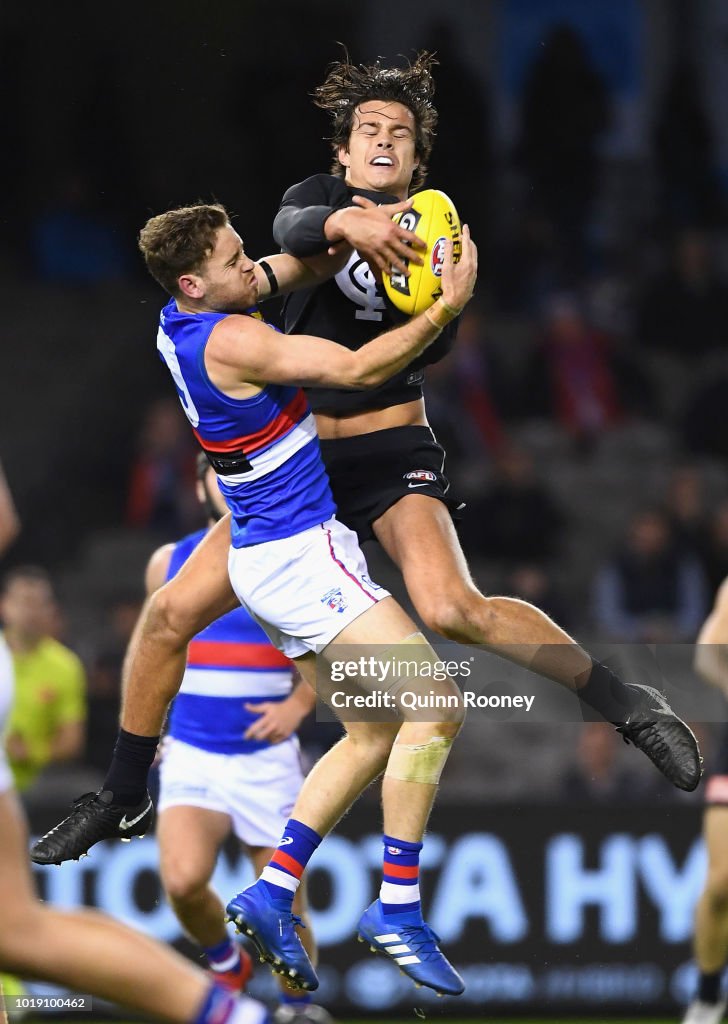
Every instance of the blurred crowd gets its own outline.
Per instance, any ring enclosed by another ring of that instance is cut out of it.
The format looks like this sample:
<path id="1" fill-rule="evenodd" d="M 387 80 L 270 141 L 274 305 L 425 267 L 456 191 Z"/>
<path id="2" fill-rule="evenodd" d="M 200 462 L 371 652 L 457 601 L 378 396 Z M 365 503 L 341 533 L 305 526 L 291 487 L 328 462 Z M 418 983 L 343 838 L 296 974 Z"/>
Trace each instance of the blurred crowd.
<path id="1" fill-rule="evenodd" d="M 619 217 L 620 231 L 608 228 L 614 210 L 604 198 L 610 167 L 599 147 L 612 122 L 612 99 L 574 28 L 555 26 L 530 67 L 522 94 L 517 142 L 499 162 L 486 131 L 450 191 L 468 197 L 467 217 L 481 248 L 483 268 L 477 299 L 463 315 L 456 347 L 448 359 L 428 371 L 428 410 L 434 430 L 446 448 L 453 489 L 468 502 L 460 533 L 475 576 L 488 592 L 506 593 L 535 603 L 577 636 L 618 643 L 693 642 L 728 569 L 728 429 L 728 361 L 723 343 L 728 317 L 726 194 L 720 188 L 715 151 L 694 65 L 679 51 L 666 77 L 652 127 L 650 161 L 636 172 L 650 179 L 652 202 Z M 29 792 L 61 761 L 85 765 L 91 776 L 103 772 L 115 736 L 123 655 L 142 600 L 142 582 L 106 587 L 104 605 L 90 632 L 56 596 L 52 577 L 58 569 L 60 594 L 67 568 L 59 557 L 57 565 L 5 568 L 0 614 L 16 663 L 20 698 L 7 743 L 19 786 Z M 150 550 L 203 524 L 194 494 L 195 449 L 178 403 L 160 374 L 158 389 L 137 412 L 123 472 L 116 475 L 119 516 L 100 524 L 144 538 Z M 112 213 L 99 217 L 88 179 L 81 170 L 64 175 L 37 215 L 30 240 L 33 271 L 42 282 L 86 287 L 136 279 L 139 269 L 121 244 Z M 617 735 L 594 722 L 572 730 L 547 792 L 531 786 L 527 755 L 510 766 L 523 785 L 503 793 L 594 802 L 638 800 L 646 791 L 625 766 Z M 458 117 L 487 125 L 487 111 L 448 52 L 448 35 L 439 35 L 442 121 L 432 180 L 449 181 L 457 172 L 445 162 L 449 133 L 458 134 Z M 331 738 L 312 721 L 303 734 L 312 759 Z M 556 726 L 543 740 L 546 758 L 564 743 Z M 93 534 L 91 507 L 77 511 L 84 534 Z M 716 730 L 704 729 L 709 754 Z M 473 752 L 463 742 L 461 764 Z"/>

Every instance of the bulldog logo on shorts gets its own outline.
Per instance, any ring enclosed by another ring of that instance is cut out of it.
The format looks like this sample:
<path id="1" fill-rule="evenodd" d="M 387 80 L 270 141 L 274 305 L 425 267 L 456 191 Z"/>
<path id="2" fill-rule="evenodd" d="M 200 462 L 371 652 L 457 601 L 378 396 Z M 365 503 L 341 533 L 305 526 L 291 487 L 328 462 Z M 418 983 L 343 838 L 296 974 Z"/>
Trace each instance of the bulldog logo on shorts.
<path id="1" fill-rule="evenodd" d="M 336 588 L 328 591 L 321 599 L 321 603 L 326 605 L 329 609 L 338 613 L 343 613 L 348 606 L 340 588 Z"/>

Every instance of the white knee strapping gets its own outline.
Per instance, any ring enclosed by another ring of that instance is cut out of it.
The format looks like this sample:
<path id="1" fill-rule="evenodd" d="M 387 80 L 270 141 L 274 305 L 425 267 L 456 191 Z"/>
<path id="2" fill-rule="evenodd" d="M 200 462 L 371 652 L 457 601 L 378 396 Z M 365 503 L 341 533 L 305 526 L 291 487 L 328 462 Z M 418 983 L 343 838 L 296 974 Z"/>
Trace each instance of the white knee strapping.
<path id="1" fill-rule="evenodd" d="M 418 631 L 406 637 L 377 655 L 377 660 L 384 664 L 391 662 L 394 670 L 387 679 L 386 684 L 381 684 L 380 688 L 393 693 L 407 685 L 416 684 L 424 677 L 429 683 L 443 680 L 443 676 L 432 672 L 424 672 L 421 667 L 425 662 L 437 666 L 442 671 L 442 662 L 423 634 Z M 409 648 L 415 649 L 408 653 Z"/>
<path id="2" fill-rule="evenodd" d="M 385 776 L 404 781 L 437 785 L 451 748 L 453 740 L 447 737 L 436 736 L 421 744 L 411 744 L 395 743 L 389 756 Z"/>

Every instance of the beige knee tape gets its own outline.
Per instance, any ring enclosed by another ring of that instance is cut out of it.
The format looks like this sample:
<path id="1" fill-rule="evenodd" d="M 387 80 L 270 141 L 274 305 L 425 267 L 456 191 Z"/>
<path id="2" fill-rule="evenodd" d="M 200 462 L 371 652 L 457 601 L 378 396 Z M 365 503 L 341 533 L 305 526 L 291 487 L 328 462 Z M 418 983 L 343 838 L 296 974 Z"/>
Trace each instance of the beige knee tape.
<path id="1" fill-rule="evenodd" d="M 446 737 L 433 737 L 424 744 L 409 744 L 395 743 L 389 756 L 385 776 L 404 781 L 437 785 L 454 740 Z"/>
<path id="2" fill-rule="evenodd" d="M 378 657 L 380 662 L 385 663 L 391 658 L 395 661 L 398 667 L 405 670 L 403 675 L 394 676 L 389 684 L 385 689 L 389 692 L 399 689 L 406 685 L 412 680 L 418 681 L 422 675 L 418 668 L 422 663 L 427 662 L 434 664 L 440 664 L 440 660 L 425 637 L 421 632 L 416 632 L 385 649 Z M 416 648 L 411 658 L 407 658 L 407 652 L 401 649 L 405 647 L 411 647 Z M 411 675 L 406 671 L 411 667 Z M 432 680 L 433 676 L 428 676 L 428 681 Z"/>

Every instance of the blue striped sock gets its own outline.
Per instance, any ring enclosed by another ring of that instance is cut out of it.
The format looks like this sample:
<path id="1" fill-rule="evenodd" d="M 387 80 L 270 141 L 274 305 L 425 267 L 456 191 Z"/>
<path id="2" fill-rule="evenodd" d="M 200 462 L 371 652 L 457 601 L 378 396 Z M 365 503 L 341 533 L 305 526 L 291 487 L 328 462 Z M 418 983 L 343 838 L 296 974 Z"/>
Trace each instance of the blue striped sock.
<path id="1" fill-rule="evenodd" d="M 311 857 L 322 841 L 322 837 L 312 829 L 294 819 L 290 819 L 284 830 L 283 836 L 269 863 L 264 869 L 260 877 L 276 907 L 282 910 L 289 909 L 299 885 L 302 874 Z"/>
<path id="2" fill-rule="evenodd" d="M 386 835 L 383 837 L 384 849 L 383 876 L 379 897 L 384 916 L 395 914 L 408 913 L 421 915 L 421 909 L 419 885 L 419 857 L 423 844 L 403 841 Z"/>
<path id="3" fill-rule="evenodd" d="M 206 997 L 196 1015 L 191 1018 L 191 1024 L 226 1024 L 234 1012 L 237 1002 L 233 995 L 220 985 L 212 984 L 207 993 Z"/>
<path id="4" fill-rule="evenodd" d="M 241 968 L 241 958 L 238 946 L 228 937 L 220 943 L 212 947 L 202 947 L 211 969 L 222 972 L 233 971 Z"/>

